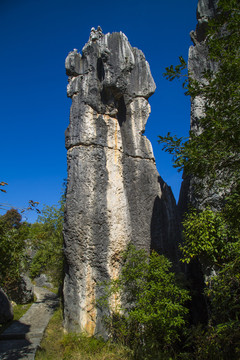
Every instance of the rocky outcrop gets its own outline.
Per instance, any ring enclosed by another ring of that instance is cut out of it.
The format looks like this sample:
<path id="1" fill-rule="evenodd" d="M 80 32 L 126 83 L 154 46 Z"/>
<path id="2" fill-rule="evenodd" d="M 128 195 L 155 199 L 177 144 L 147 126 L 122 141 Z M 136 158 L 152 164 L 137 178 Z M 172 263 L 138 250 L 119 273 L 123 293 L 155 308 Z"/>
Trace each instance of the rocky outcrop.
<path id="1" fill-rule="evenodd" d="M 4 291 L 0 287 L 0 324 L 3 324 L 13 319 L 13 309 L 11 303 L 8 298 Z"/>
<path id="2" fill-rule="evenodd" d="M 46 274 L 40 274 L 38 277 L 34 278 L 34 283 L 35 281 L 36 286 L 41 287 L 43 287 L 50 288 L 50 289 L 54 287 L 52 283 L 51 283 L 48 275 Z"/>
<path id="3" fill-rule="evenodd" d="M 194 45 L 189 48 L 188 65 L 188 69 L 192 77 L 201 83 L 206 81 L 203 76 L 204 70 L 209 70 L 216 71 L 218 65 L 208 58 L 208 48 L 206 42 L 206 32 L 209 19 L 213 17 L 216 13 L 218 0 L 198 0 L 197 15 L 198 22 L 195 30 L 190 33 Z M 202 323 L 207 322 L 208 316 L 208 308 L 205 296 L 203 295 L 205 286 L 204 279 L 204 268 L 198 259 L 190 262 L 185 268 L 185 272 L 191 291 L 192 301 L 190 309 L 191 321 L 194 323 Z M 193 177 L 184 175 L 179 197 L 178 208 L 181 220 L 190 205 L 202 210 L 206 203 L 211 203 L 213 207 L 217 203 L 218 195 L 214 188 L 207 192 L 204 188 L 198 190 L 198 196 L 195 192 L 196 185 L 199 185 L 199 180 Z M 204 100 L 200 95 L 191 100 L 191 109 L 190 130 L 197 134 L 201 133 L 200 119 L 204 116 Z"/>
<path id="4" fill-rule="evenodd" d="M 11 288 L 10 290 L 9 288 L 8 294 L 11 299 L 12 300 L 18 304 L 26 304 L 32 301 L 33 301 L 34 297 L 33 286 L 29 277 L 25 274 L 21 274 L 20 276 L 15 282 Z"/>
<path id="5" fill-rule="evenodd" d="M 179 238 L 175 200 L 170 189 L 157 172 L 151 144 L 143 134 L 150 111 L 148 99 L 155 91 L 155 85 L 148 63 L 140 50 L 132 47 L 123 33 L 102 34 L 102 29 L 91 29 L 90 39 L 80 54 L 76 49 L 68 54 L 66 61 L 66 71 L 69 78 L 67 93 L 72 99 L 70 115 L 70 123 L 66 131 L 66 141 L 68 169 L 68 184 L 67 188 L 64 233 L 66 266 L 63 292 L 64 298 L 64 326 L 69 331 L 85 330 L 90 334 L 103 334 L 102 313 L 94 304 L 101 294 L 98 284 L 104 280 L 117 277 L 119 273 L 121 252 L 130 241 L 139 248 L 154 249 L 169 256 L 173 260 L 177 258 L 176 242 Z"/>
<path id="6" fill-rule="evenodd" d="M 206 42 L 206 32 L 209 19 L 216 15 L 218 0 L 199 0 L 197 10 L 197 18 L 198 22 L 196 28 L 196 30 L 191 32 L 190 35 L 194 45 L 189 48 L 188 61 L 188 69 L 191 74 L 191 77 L 202 83 L 206 82 L 203 76 L 204 69 L 205 70 L 217 71 L 217 64 L 210 60 L 208 56 L 208 48 Z M 181 215 L 182 216 L 187 209 L 188 205 L 190 204 L 196 207 L 200 208 L 211 199 L 213 206 L 215 202 L 214 199 L 217 195 L 214 189 L 207 193 L 203 192 L 197 199 L 194 193 L 194 188 L 196 184 L 196 179 L 184 177 L 180 192 L 178 207 Z M 199 121 L 204 115 L 204 100 L 201 96 L 197 96 L 191 100 L 191 107 L 190 130 L 198 134 L 201 132 Z"/>

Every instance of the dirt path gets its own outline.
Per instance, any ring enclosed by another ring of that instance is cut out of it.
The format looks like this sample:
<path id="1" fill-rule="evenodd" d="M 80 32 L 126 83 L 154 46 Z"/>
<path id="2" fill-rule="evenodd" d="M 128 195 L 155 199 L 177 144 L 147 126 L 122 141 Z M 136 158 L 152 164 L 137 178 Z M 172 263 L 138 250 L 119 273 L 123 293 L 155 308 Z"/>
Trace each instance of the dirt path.
<path id="1" fill-rule="evenodd" d="M 58 304 L 58 300 L 57 295 L 44 288 L 34 286 L 34 292 L 37 298 L 37 300 L 23 316 L 20 320 L 12 323 L 0 336 L 0 359 L 3 360 L 34 360 L 37 348 L 40 344 L 45 329 L 54 311 Z"/>

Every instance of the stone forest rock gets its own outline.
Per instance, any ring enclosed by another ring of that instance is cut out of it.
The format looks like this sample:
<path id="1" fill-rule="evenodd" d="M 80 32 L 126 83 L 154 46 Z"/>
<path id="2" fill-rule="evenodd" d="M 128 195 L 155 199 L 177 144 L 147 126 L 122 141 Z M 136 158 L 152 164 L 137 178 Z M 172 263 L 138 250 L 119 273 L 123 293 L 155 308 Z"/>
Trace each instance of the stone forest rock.
<path id="1" fill-rule="evenodd" d="M 194 46 L 189 47 L 188 68 L 193 78 L 200 82 L 204 82 L 203 74 L 204 70 L 210 70 L 214 71 L 218 68 L 215 62 L 209 60 L 208 55 L 208 49 L 206 43 L 206 32 L 209 19 L 215 16 L 217 7 L 217 0 L 198 0 L 197 15 L 198 22 L 195 30 L 190 33 Z M 191 289 L 192 301 L 190 312 L 193 323 L 203 323 L 207 321 L 208 315 L 207 305 L 205 297 L 203 295 L 204 290 L 203 266 L 198 260 L 194 260 L 189 265 L 185 267 L 185 272 L 189 285 Z M 204 190 L 198 192 L 198 196 L 195 195 L 194 189 L 198 181 L 192 177 L 188 176 L 183 176 L 183 181 L 181 187 L 178 205 L 181 220 L 189 207 L 189 205 L 200 209 L 204 207 L 205 202 L 209 202 L 211 199 L 211 204 L 218 203 L 215 200 L 218 196 L 216 191 L 212 190 L 207 192 Z M 201 132 L 199 121 L 204 115 L 204 99 L 200 95 L 191 100 L 191 107 L 190 130 L 198 134 Z"/>
<path id="2" fill-rule="evenodd" d="M 188 61 L 188 69 L 192 77 L 201 83 L 206 81 L 203 77 L 204 70 L 217 71 L 217 64 L 208 58 L 208 49 L 206 43 L 206 31 L 208 22 L 216 13 L 218 0 L 199 0 L 197 10 L 197 16 L 198 22 L 196 28 L 196 30 L 191 32 L 190 35 L 193 41 L 194 45 L 189 48 Z M 190 204 L 196 207 L 201 208 L 211 197 L 211 203 L 214 205 L 217 195 L 214 190 L 210 193 L 202 193 L 200 197 L 196 198 L 194 192 L 194 185 L 196 180 L 186 177 L 183 181 L 180 192 L 178 207 L 181 215 L 181 218 L 188 206 Z M 198 134 L 202 131 L 199 125 L 199 119 L 204 116 L 204 100 L 201 96 L 197 96 L 191 100 L 191 107 L 190 130 Z"/>
<path id="3" fill-rule="evenodd" d="M 2 324 L 12 320 L 13 318 L 13 311 L 11 303 L 8 298 L 4 291 L 0 288 L 0 324 Z"/>
<path id="4" fill-rule="evenodd" d="M 66 57 L 66 71 L 69 78 L 67 93 L 72 99 L 70 115 L 70 123 L 66 131 L 66 141 L 68 168 L 68 180 L 64 229 L 66 267 L 63 292 L 64 296 L 64 324 L 67 331 L 85 330 L 90 334 L 104 334 L 101 310 L 95 307 L 95 302 L 101 294 L 98 284 L 104 280 L 117 277 L 119 273 L 121 252 L 131 241 L 137 248 L 144 248 L 148 251 L 152 248 L 176 261 L 178 233 L 177 216 L 175 200 L 170 189 L 157 172 L 151 144 L 144 135 L 145 127 L 150 111 L 148 99 L 155 91 L 155 84 L 148 64 L 141 50 L 132 47 L 123 33 L 103 34 L 100 27 L 96 30 L 92 29 L 88 43 L 84 47 L 81 54 L 75 49 Z"/>
<path id="5" fill-rule="evenodd" d="M 41 287 L 53 288 L 53 284 L 51 283 L 47 274 L 40 274 L 38 277 L 34 278 L 34 283 L 35 281 L 36 286 Z"/>
<path id="6" fill-rule="evenodd" d="M 30 279 L 27 275 L 21 274 L 19 278 L 15 283 L 13 287 L 9 290 L 8 294 L 11 299 L 12 300 L 18 304 L 25 304 L 30 302 L 33 301 L 34 297 L 33 286 Z"/>

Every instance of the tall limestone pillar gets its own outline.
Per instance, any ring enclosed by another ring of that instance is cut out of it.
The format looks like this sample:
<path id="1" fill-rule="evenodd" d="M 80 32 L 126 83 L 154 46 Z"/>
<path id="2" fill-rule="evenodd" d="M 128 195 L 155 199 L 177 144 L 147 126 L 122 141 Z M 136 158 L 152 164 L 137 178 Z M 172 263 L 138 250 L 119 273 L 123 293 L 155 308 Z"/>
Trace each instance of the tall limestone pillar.
<path id="1" fill-rule="evenodd" d="M 131 242 L 139 248 L 144 248 L 148 251 L 152 248 L 169 256 L 172 260 L 176 259 L 176 243 L 178 236 L 176 205 L 170 188 L 166 185 L 157 172 L 151 144 L 143 134 L 150 111 L 148 99 L 155 91 L 155 85 L 149 66 L 142 52 L 136 48 L 131 47 L 126 36 L 122 33 L 103 34 L 102 29 L 91 29 L 90 37 L 81 54 L 75 50 L 66 57 L 66 70 L 69 81 L 67 92 L 72 101 L 69 126 L 66 131 L 66 140 L 68 171 L 68 180 L 64 232 L 66 267 L 64 283 L 64 324 L 67 331 L 83 330 L 91 334 L 104 332 L 102 324 L 102 314 L 95 304 L 100 295 L 99 282 L 119 276 L 121 251 Z"/>

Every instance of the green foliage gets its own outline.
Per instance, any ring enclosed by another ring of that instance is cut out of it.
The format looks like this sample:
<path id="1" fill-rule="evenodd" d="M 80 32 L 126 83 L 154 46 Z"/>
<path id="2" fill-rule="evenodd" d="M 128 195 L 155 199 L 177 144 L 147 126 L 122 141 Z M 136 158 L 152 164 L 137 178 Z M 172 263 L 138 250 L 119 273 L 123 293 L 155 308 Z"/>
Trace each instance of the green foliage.
<path id="1" fill-rule="evenodd" d="M 231 202 L 220 212 L 214 212 L 208 208 L 202 211 L 193 210 L 187 214 L 183 223 L 184 233 L 184 241 L 181 247 L 183 255 L 183 261 L 189 263 L 192 257 L 198 257 L 201 261 L 201 263 L 206 265 L 213 271 L 206 278 L 206 282 L 205 295 L 208 300 L 210 313 L 209 322 L 205 329 L 191 329 L 195 336 L 191 338 L 195 349 L 194 355 L 196 359 L 227 359 L 239 359 L 240 355 L 240 266 L 240 240 L 236 217 L 234 217 L 234 221 L 229 221 L 229 216 L 233 211 Z"/>
<path id="2" fill-rule="evenodd" d="M 207 260 L 209 264 L 220 266 L 225 262 L 230 259 L 234 246 L 234 241 L 238 239 L 233 236 L 226 220 L 221 212 L 212 211 L 208 206 L 205 210 L 200 211 L 193 209 L 188 213 L 186 215 L 183 222 L 183 245 L 179 245 L 183 255 L 182 261 L 189 263 L 193 257 L 198 257 Z"/>
<path id="3" fill-rule="evenodd" d="M 119 306 L 112 310 L 111 316 L 106 318 L 106 322 L 113 338 L 132 348 L 137 359 L 159 359 L 165 356 L 173 355 L 177 348 L 186 326 L 186 316 L 188 311 L 184 304 L 190 299 L 187 291 L 183 289 L 177 284 L 174 273 L 169 271 L 171 264 L 165 257 L 154 252 L 150 256 L 143 250 L 138 250 L 131 244 L 123 254 L 123 264 L 121 273 L 118 279 L 110 281 L 106 288 L 106 299 L 110 300 L 113 294 L 115 298 L 121 299 Z"/>
<path id="4" fill-rule="evenodd" d="M 183 88 L 186 88 L 186 85 L 188 80 L 187 73 L 186 73 L 183 71 L 187 69 L 187 64 L 183 57 L 181 55 L 179 58 L 180 64 L 175 66 L 171 65 L 171 66 L 166 68 L 166 73 L 164 73 L 164 77 L 165 76 L 167 80 L 172 81 L 176 79 L 181 79 L 185 78 L 184 82 L 183 83 Z"/>
<path id="5" fill-rule="evenodd" d="M 61 344 L 64 349 L 64 359 L 68 359 L 70 360 L 74 358 L 74 354 L 78 353 L 81 357 L 81 359 L 97 359 L 101 360 L 108 359 L 110 360 L 115 359 L 129 359 L 130 351 L 122 347 L 117 347 L 114 343 L 104 341 L 102 338 L 90 337 L 83 333 L 77 334 L 69 333 L 63 337 Z"/>
<path id="6" fill-rule="evenodd" d="M 26 261 L 25 248 L 25 239 L 27 238 L 29 230 L 29 225 L 26 223 L 21 223 L 21 216 L 16 209 L 11 209 L 4 215 L 0 217 L 0 251 L 1 255 L 0 264 L 0 285 L 4 288 L 6 292 L 12 287 L 19 277 L 21 273 L 25 266 Z"/>
<path id="7" fill-rule="evenodd" d="M 197 257 L 201 260 L 201 264 L 207 267 L 211 270 L 207 277 L 206 271 L 205 276 L 206 284 L 205 293 L 209 306 L 209 323 L 205 329 L 190 329 L 195 334 L 192 338 L 192 344 L 195 358 L 200 360 L 215 359 L 223 360 L 234 359 L 239 359 L 240 353 L 240 263 L 240 249 L 239 222 L 234 215 L 230 222 L 229 217 L 233 211 L 232 205 L 236 203 L 236 199 L 231 198 L 232 202 L 228 202 L 226 207 L 221 211 L 217 212 L 213 212 L 210 208 L 200 211 L 194 209 L 186 215 L 183 224 L 183 228 L 184 240 L 181 248 L 183 255 L 182 261 L 189 263 L 192 258 Z"/>
<path id="8" fill-rule="evenodd" d="M 118 344 L 114 344 L 109 341 L 107 342 L 100 338 L 90 337 L 84 334 L 65 334 L 62 325 L 63 321 L 61 308 L 59 308 L 54 314 L 49 323 L 40 346 L 37 351 L 36 356 L 36 360 L 68 360 L 66 359 L 73 360 L 126 360 L 131 358 L 131 351 L 128 349 Z"/>
<path id="9" fill-rule="evenodd" d="M 198 97 L 204 101 L 204 116 L 198 120 L 198 131 L 190 131 L 189 138 L 179 138 L 170 134 L 159 137 L 159 143 L 163 144 L 163 149 L 172 155 L 174 166 L 195 179 L 195 198 L 202 201 L 203 194 L 207 194 L 215 192 L 218 196 L 217 211 L 211 211 L 211 203 L 204 202 L 205 208 L 201 210 L 191 209 L 183 221 L 183 243 L 181 247 L 183 255 L 183 261 L 189 263 L 192 258 L 199 258 L 202 265 L 207 265 L 208 269 L 212 270 L 206 279 L 206 287 L 205 292 L 209 305 L 209 323 L 204 329 L 196 328 L 191 329 L 192 334 L 191 341 L 194 359 L 240 359 L 240 336 L 239 313 L 240 294 L 239 290 L 240 272 L 239 266 L 240 262 L 240 158 L 239 154 L 240 136 L 240 25 L 240 2 L 236 0 L 219 0 L 217 13 L 214 19 L 209 21 L 205 43 L 208 47 L 208 60 L 215 63 L 215 72 L 202 68 L 201 81 L 196 81 L 189 72 L 184 84 L 188 94 L 194 99 Z M 178 79 L 185 75 L 182 71 L 184 62 L 180 60 L 180 66 L 167 68 L 165 75 L 169 80 Z"/>
<path id="10" fill-rule="evenodd" d="M 9 210 L 1 217 L 1 222 L 4 223 L 4 224 L 7 229 L 11 229 L 14 228 L 19 229 L 21 225 L 22 216 L 21 215 L 16 209 L 13 208 Z"/>
<path id="11" fill-rule="evenodd" d="M 205 179 L 204 183 L 207 188 L 211 188 L 214 184 L 218 188 L 230 188 L 234 189 L 239 186 L 240 164 L 239 150 L 240 138 L 240 58 L 239 54 L 240 42 L 240 3 L 236 0 L 230 1 L 224 0 L 220 0 L 219 5 L 218 16 L 209 22 L 209 28 L 206 43 L 209 49 L 209 60 L 215 61 L 218 70 L 214 73 L 203 68 L 202 79 L 201 83 L 191 78 L 191 73 L 188 73 L 187 94 L 194 98 L 198 96 L 204 99 L 205 115 L 199 120 L 200 134 L 191 131 L 188 139 L 177 138 L 169 133 L 165 136 L 159 136 L 159 143 L 164 144 L 164 150 L 172 154 L 174 165 L 181 170 L 184 167 L 185 174 L 192 175 L 201 179 Z M 180 77 L 183 61 L 181 61 L 179 66 L 167 68 L 165 76 L 171 80 Z"/>
<path id="12" fill-rule="evenodd" d="M 20 319 L 28 310 L 31 306 L 32 306 L 33 302 L 26 304 L 14 304 L 13 307 L 13 313 L 14 317 L 13 320 L 16 321 Z"/>
<path id="13" fill-rule="evenodd" d="M 59 206 L 45 206 L 42 211 L 36 223 L 31 226 L 29 236 L 31 239 L 31 243 L 32 251 L 36 253 L 30 264 L 30 273 L 33 278 L 44 272 L 50 275 L 54 284 L 59 286 L 61 284 L 63 273 L 63 237 L 62 233 L 63 225 L 64 203 L 63 198 L 60 202 Z"/>
<path id="14" fill-rule="evenodd" d="M 239 360 L 240 354 L 240 326 L 239 321 L 232 321 L 225 324 L 223 323 L 214 326 L 210 324 L 205 330 L 200 327 L 196 327 L 192 328 L 190 336 L 191 340 L 194 345 L 194 353 L 192 357 L 188 357 L 187 359 L 198 360 Z"/>
<path id="15" fill-rule="evenodd" d="M 8 210 L 5 215 L 0 217 L 0 251 L 1 255 L 0 262 L 0 284 L 8 294 L 15 287 L 21 273 L 30 271 L 31 276 L 34 277 L 43 272 L 51 275 L 52 281 L 55 285 L 60 285 L 62 280 L 63 264 L 63 242 L 62 233 L 64 205 L 64 196 L 63 194 L 58 206 L 45 206 L 36 223 L 31 225 L 21 221 L 23 216 L 15 209 Z M 28 210 L 35 210 L 39 213 L 41 212 L 35 207 L 39 204 L 30 200 L 28 207 L 21 212 Z"/>
<path id="16" fill-rule="evenodd" d="M 235 321 L 240 321 L 240 248 L 239 242 L 237 245 L 238 249 L 235 249 L 235 254 L 234 259 L 225 266 L 219 271 L 218 275 L 212 278 L 209 286 L 206 291 L 208 296 L 211 298 L 212 314 L 212 320 L 216 325 L 222 322 Z"/>

